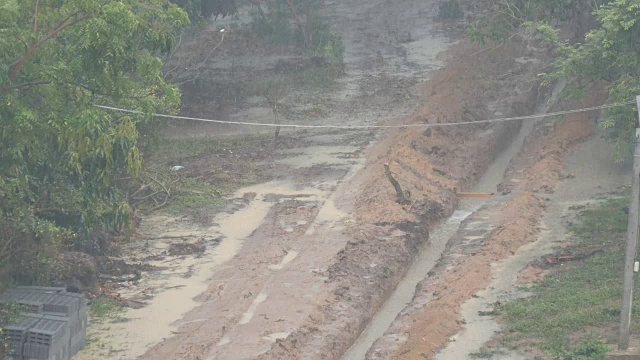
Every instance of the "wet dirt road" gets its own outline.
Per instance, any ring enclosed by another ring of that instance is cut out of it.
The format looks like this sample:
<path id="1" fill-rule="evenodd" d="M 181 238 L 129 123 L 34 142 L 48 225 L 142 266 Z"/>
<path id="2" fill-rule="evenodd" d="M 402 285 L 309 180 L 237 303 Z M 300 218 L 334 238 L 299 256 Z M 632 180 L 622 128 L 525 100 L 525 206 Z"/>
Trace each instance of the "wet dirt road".
<path id="1" fill-rule="evenodd" d="M 129 247 L 125 260 L 138 260 L 145 257 L 162 270 L 145 274 L 139 286 L 122 290 L 123 296 L 146 304 L 138 309 L 128 309 L 119 321 L 99 323 L 90 330 L 98 340 L 79 355 L 80 359 L 250 359 L 266 352 L 278 341 L 308 322 L 313 309 L 327 301 L 327 295 L 336 291 L 334 284 L 326 282 L 326 271 L 334 262 L 337 254 L 351 240 L 344 230 L 353 221 L 352 208 L 356 196 L 366 190 L 354 175 L 364 164 L 366 150 L 378 134 L 365 131 L 307 133 L 303 147 L 289 149 L 274 161 L 282 170 L 272 181 L 242 189 L 236 194 L 233 207 L 228 211 L 215 215 L 211 226 L 199 227 L 179 217 L 155 216 L 145 219 L 142 228 L 150 237 Z M 346 76 L 339 80 L 339 89 L 326 96 L 330 104 L 326 117 L 302 120 L 322 124 L 333 123 L 358 125 L 378 123 L 405 115 L 416 106 L 414 85 L 428 78 L 429 72 L 444 65 L 437 55 L 447 47 L 447 39 L 434 30 L 435 1 L 351 1 L 327 3 L 326 12 L 334 18 L 336 30 L 342 33 L 346 47 Z M 206 244 L 206 251 L 196 256 L 164 256 L 154 261 L 152 255 L 162 253 L 183 241 Z"/>

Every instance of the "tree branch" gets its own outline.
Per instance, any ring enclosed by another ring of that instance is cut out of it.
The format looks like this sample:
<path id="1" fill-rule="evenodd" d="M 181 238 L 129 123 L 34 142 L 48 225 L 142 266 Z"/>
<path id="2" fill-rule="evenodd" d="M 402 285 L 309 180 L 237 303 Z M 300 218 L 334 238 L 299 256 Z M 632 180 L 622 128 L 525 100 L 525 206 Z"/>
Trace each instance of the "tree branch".
<path id="1" fill-rule="evenodd" d="M 38 27 L 38 19 L 39 1 L 41 0 L 36 0 L 35 4 L 34 13 L 34 17 L 33 32 L 34 34 L 37 33 Z"/>
<path id="2" fill-rule="evenodd" d="M 31 81 L 33 82 L 28 82 L 12 86 L 12 88 L 19 88 L 32 86 L 47 85 L 51 83 L 51 81 Z"/>
<path id="3" fill-rule="evenodd" d="M 74 20 L 68 23 L 66 22 L 75 15 L 76 16 L 79 14 L 77 13 L 68 17 L 58 26 L 52 30 L 43 38 L 30 47 L 22 58 L 17 61 L 13 66 L 9 79 L 11 81 L 15 80 L 19 72 L 24 66 L 31 56 L 37 51 L 39 47 L 65 29 L 71 27 L 79 22 L 89 18 L 91 16 L 87 15 L 78 17 Z"/>
<path id="4" fill-rule="evenodd" d="M 311 46 L 309 36 L 307 33 L 305 26 L 300 19 L 294 5 L 292 0 L 287 0 L 287 2 L 289 6 L 295 21 L 303 35 L 304 43 L 307 48 Z"/>
<path id="5" fill-rule="evenodd" d="M 388 164 L 384 164 L 385 175 L 386 175 L 389 181 L 390 181 L 396 192 L 397 198 L 397 202 L 402 205 L 411 204 L 410 197 L 410 193 L 403 191 L 398 181 L 393 177 L 392 173 Z"/>

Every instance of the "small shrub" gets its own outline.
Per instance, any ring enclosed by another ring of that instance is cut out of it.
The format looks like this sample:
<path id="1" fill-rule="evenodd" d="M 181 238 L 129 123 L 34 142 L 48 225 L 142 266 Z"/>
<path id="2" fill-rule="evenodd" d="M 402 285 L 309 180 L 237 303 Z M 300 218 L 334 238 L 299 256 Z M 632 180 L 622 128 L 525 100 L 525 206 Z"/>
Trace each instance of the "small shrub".
<path id="1" fill-rule="evenodd" d="M 96 298 L 90 303 L 89 308 L 89 312 L 92 317 L 96 319 L 115 318 L 120 314 L 122 310 L 122 306 L 116 301 L 112 299 L 108 298 Z"/>
<path id="2" fill-rule="evenodd" d="M 445 20 L 456 20 L 462 18 L 464 15 L 464 13 L 461 6 L 457 0 L 446 0 L 439 3 L 439 18 Z"/>
<path id="3" fill-rule="evenodd" d="M 331 69 L 341 72 L 344 70 L 344 59 L 345 47 L 341 35 L 337 33 L 326 30 L 328 31 L 322 34 L 323 36 L 317 46 L 316 52 L 314 55 L 322 58 L 328 64 Z"/>
<path id="4" fill-rule="evenodd" d="M 4 303 L 0 305 L 0 358 L 4 358 L 5 354 L 9 349 L 9 343 L 4 335 L 4 328 L 9 325 L 13 323 L 24 309 L 19 305 L 15 303 Z"/>
<path id="5" fill-rule="evenodd" d="M 576 348 L 566 351 L 557 352 L 553 355 L 554 359 L 561 360 L 604 360 L 606 355 L 609 350 L 608 346 L 599 340 L 595 339 L 588 339 L 579 343 Z"/>

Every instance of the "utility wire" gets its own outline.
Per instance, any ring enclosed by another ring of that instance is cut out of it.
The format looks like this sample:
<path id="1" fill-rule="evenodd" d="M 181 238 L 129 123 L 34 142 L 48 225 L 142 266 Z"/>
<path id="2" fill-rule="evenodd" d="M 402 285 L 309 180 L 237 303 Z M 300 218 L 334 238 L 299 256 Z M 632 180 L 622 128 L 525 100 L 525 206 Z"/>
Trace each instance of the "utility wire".
<path id="1" fill-rule="evenodd" d="M 207 122 L 224 124 L 271 127 L 314 129 L 378 129 L 401 128 L 423 128 L 441 126 L 453 126 L 473 124 L 493 123 L 544 118 L 570 114 L 586 112 L 622 106 L 626 105 L 635 104 L 635 100 L 625 102 L 601 105 L 593 107 L 570 110 L 560 111 L 552 113 L 538 114 L 523 116 L 482 120 L 476 121 L 441 123 L 433 123 L 427 124 L 423 123 L 417 124 L 385 125 L 312 125 L 259 123 L 253 122 L 215 120 L 164 114 L 147 114 L 141 111 L 124 109 L 109 106 L 97 105 L 93 105 L 103 109 L 127 113 L 145 115 L 163 118 L 194 121 Z"/>

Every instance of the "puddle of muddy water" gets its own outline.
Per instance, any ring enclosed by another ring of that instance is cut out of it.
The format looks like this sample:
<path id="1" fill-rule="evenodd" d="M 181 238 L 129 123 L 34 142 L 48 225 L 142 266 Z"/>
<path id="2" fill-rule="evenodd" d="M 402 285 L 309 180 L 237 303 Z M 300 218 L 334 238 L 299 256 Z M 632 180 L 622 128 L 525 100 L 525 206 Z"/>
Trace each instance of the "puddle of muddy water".
<path id="1" fill-rule="evenodd" d="M 216 247 L 210 246 L 201 257 L 184 257 L 158 256 L 148 264 L 164 268 L 164 270 L 146 273 L 138 284 L 121 290 L 122 297 L 128 299 L 147 299 L 146 306 L 139 309 L 127 309 L 117 322 L 96 322 L 89 328 L 90 336 L 100 339 L 97 345 L 87 347 L 76 357 L 81 360 L 108 359 L 131 359 L 140 356 L 151 346 L 170 336 L 179 326 L 178 321 L 189 311 L 200 304 L 193 299 L 207 289 L 208 285 L 207 281 L 217 269 L 235 256 L 241 249 L 244 241 L 262 224 L 275 202 L 264 200 L 274 194 L 285 196 L 296 196 L 303 194 L 310 201 L 325 200 L 327 193 L 316 188 L 296 188 L 292 184 L 281 182 L 270 182 L 244 188 L 237 192 L 236 197 L 240 197 L 246 193 L 253 192 L 257 195 L 251 203 L 232 214 L 223 213 L 215 216 L 214 221 L 216 225 L 206 228 L 197 227 L 187 222 L 166 216 L 155 216 L 144 220 L 143 226 L 151 239 L 135 242 L 126 252 L 133 255 L 161 253 L 175 243 L 181 243 L 185 240 L 223 238 Z M 240 324 L 249 322 L 253 316 L 253 310 L 267 298 L 258 296 L 252 306 L 242 317 Z M 280 264 L 273 265 L 272 270 L 278 270 L 297 257 L 297 252 L 291 251 L 282 260 Z M 272 334 L 275 339 L 280 338 L 282 334 Z"/>
<path id="2" fill-rule="evenodd" d="M 279 264 L 275 265 L 271 265 L 270 264 L 269 269 L 274 270 L 280 270 L 284 268 L 285 266 L 296 258 L 298 254 L 298 252 L 290 250 L 285 256 Z"/>
<path id="3" fill-rule="evenodd" d="M 325 164 L 335 166 L 352 166 L 360 163 L 364 160 L 357 158 L 356 153 L 360 148 L 353 146 L 318 145 L 302 148 L 296 148 L 285 151 L 284 155 L 292 155 L 275 161 L 277 163 L 299 168 Z"/>
<path id="4" fill-rule="evenodd" d="M 245 325 L 249 323 L 253 317 L 258 306 L 260 304 L 266 300 L 268 295 L 264 293 L 260 293 L 253 301 L 248 310 L 244 313 L 243 313 L 242 317 L 238 323 L 238 325 Z"/>

